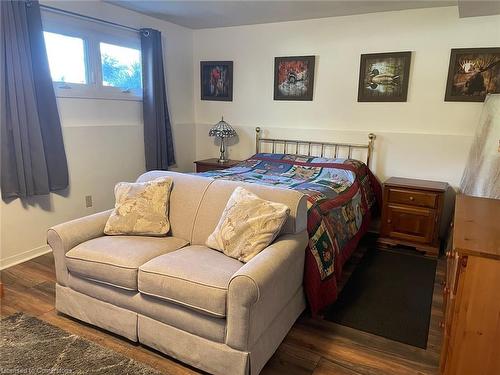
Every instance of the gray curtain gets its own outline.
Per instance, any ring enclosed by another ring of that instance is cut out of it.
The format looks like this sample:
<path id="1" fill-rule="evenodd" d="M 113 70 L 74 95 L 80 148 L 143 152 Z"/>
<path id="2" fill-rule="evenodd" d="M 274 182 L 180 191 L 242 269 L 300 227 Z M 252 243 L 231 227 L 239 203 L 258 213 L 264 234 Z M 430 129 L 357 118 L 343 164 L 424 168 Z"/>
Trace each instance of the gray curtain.
<path id="1" fill-rule="evenodd" d="M 0 146 L 1 150 L 1 191 L 3 199 L 41 195 L 68 187 L 68 170 L 62 135 L 61 127 L 45 46 L 39 5 L 37 1 L 9 1 L 1 1 L 1 62 L 2 74 L 0 102 L 2 115 L 0 120 L 1 134 Z"/>
<path id="2" fill-rule="evenodd" d="M 149 29 L 141 29 L 142 71 L 143 85 L 143 110 L 144 132 L 146 170 L 167 170 L 169 166 L 175 164 L 174 150 L 170 120 L 167 101 L 164 71 L 161 33 L 158 30 Z"/>

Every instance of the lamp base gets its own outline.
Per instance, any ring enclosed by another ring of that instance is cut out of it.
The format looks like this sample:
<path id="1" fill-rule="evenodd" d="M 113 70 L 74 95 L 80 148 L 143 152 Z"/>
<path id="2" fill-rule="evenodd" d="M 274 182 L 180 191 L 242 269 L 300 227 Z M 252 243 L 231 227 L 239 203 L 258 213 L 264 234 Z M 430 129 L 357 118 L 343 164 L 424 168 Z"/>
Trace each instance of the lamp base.
<path id="1" fill-rule="evenodd" d="M 220 151 L 220 155 L 218 161 L 218 163 L 222 164 L 227 162 L 228 160 L 225 155 L 226 155 L 225 145 L 224 138 L 225 137 L 221 137 Z"/>

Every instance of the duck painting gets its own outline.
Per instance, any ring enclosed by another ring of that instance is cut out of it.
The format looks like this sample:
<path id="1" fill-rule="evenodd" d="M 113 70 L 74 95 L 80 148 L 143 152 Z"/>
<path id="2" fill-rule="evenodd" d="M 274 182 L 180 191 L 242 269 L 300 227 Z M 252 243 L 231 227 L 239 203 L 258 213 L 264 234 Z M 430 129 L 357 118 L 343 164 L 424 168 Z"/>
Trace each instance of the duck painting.
<path id="1" fill-rule="evenodd" d="M 373 69 L 369 76 L 368 86 L 372 89 L 376 89 L 380 85 L 391 85 L 395 86 L 400 84 L 400 75 L 398 75 L 387 73 L 382 73 L 377 69 Z"/>
<path id="2" fill-rule="evenodd" d="M 389 102 L 406 101 L 408 88 L 411 54 L 410 50 L 405 52 L 396 52 L 369 54 L 362 54 L 361 59 L 360 74 L 358 90 L 358 101 L 363 102 Z"/>

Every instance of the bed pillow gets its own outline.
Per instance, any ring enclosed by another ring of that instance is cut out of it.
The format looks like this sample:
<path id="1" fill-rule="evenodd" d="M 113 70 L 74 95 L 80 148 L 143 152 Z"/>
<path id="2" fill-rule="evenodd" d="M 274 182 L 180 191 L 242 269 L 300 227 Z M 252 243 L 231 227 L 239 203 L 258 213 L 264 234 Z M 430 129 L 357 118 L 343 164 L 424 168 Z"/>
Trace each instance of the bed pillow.
<path id="1" fill-rule="evenodd" d="M 226 255 L 246 263 L 260 252 L 270 245 L 280 232 L 282 227 L 287 220 L 290 210 L 286 205 L 265 200 L 250 192 L 241 187 L 237 187 L 230 197 L 221 217 L 219 222 L 214 231 L 207 239 L 206 244 L 209 247 L 221 251 Z"/>
<path id="2" fill-rule="evenodd" d="M 170 192 L 173 182 L 171 178 L 162 177 L 147 182 L 135 183 L 120 182 L 115 187 L 115 207 L 108 220 L 105 227 L 104 233 L 108 235 L 134 235 L 157 236 L 164 236 L 170 231 L 170 224 L 168 218 L 168 213 Z"/>

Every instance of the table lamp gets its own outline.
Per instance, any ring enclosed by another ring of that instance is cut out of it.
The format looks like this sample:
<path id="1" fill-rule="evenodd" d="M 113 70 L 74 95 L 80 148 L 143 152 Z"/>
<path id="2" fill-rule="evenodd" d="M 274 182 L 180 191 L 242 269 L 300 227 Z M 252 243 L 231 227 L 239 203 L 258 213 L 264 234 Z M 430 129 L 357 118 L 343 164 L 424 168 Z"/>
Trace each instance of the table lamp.
<path id="1" fill-rule="evenodd" d="M 224 119 L 222 115 L 222 119 L 209 130 L 209 136 L 213 136 L 217 137 L 221 139 L 220 148 L 220 155 L 218 161 L 220 163 L 226 163 L 228 160 L 225 155 L 226 152 L 225 147 L 225 138 L 228 138 L 236 136 L 236 132 L 226 121 L 225 123 Z"/>

